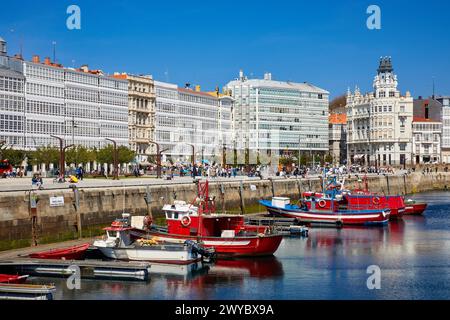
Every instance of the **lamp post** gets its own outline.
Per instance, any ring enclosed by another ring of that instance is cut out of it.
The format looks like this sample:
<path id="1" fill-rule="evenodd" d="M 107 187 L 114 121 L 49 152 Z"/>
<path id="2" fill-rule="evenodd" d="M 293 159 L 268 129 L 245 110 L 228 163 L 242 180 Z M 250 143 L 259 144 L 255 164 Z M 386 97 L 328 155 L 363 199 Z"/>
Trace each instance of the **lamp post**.
<path id="1" fill-rule="evenodd" d="M 49 136 L 58 140 L 60 145 L 60 149 L 59 166 L 60 176 L 59 174 L 59 179 L 64 180 L 65 178 L 65 164 L 64 166 L 65 160 L 65 150 L 63 144 L 64 146 L 64 139 L 60 137 L 52 135 Z"/>
<path id="2" fill-rule="evenodd" d="M 195 163 L 195 146 L 193 144 L 185 143 L 188 145 L 192 148 L 192 154 L 191 158 L 192 168 L 194 167 Z"/>
<path id="3" fill-rule="evenodd" d="M 113 180 L 119 180 L 118 173 L 118 156 L 117 143 L 115 140 L 108 138 L 106 138 L 104 139 L 113 143 L 113 149 L 114 147 L 113 154 L 114 172 L 113 171 L 114 177 L 113 175 Z"/>
<path id="4" fill-rule="evenodd" d="M 150 145 L 151 144 L 155 144 L 157 149 L 157 178 L 161 178 L 161 156 L 163 152 L 169 150 L 169 148 L 168 148 L 161 150 L 160 149 L 160 144 L 154 141 L 149 140 Z"/>
<path id="5" fill-rule="evenodd" d="M 222 154 L 222 166 L 225 167 L 226 165 L 226 147 L 225 143 L 223 143 Z"/>
<path id="6" fill-rule="evenodd" d="M 65 158 L 66 150 L 69 148 L 75 146 L 72 144 L 64 147 L 63 148 L 63 154 L 62 152 L 63 156 L 63 164 L 65 164 Z"/>

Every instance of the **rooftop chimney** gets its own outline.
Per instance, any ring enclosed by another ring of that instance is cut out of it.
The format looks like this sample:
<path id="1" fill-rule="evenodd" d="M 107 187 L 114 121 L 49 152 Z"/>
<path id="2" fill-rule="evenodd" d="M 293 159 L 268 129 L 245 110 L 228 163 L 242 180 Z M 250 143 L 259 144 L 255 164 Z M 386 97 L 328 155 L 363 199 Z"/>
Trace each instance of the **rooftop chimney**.
<path id="1" fill-rule="evenodd" d="M 44 61 L 44 64 L 47 65 L 51 65 L 51 61 L 49 57 L 46 57 Z"/>
<path id="2" fill-rule="evenodd" d="M 33 63 L 40 63 L 40 59 L 39 55 L 33 55 L 32 60 Z"/>
<path id="3" fill-rule="evenodd" d="M 265 73 L 264 76 L 264 80 L 272 80 L 272 78 L 271 73 Z"/>
<path id="4" fill-rule="evenodd" d="M 198 92 L 202 91 L 201 90 L 201 89 L 200 85 L 196 85 L 195 87 L 195 91 Z"/>
<path id="5" fill-rule="evenodd" d="M 89 70 L 88 65 L 82 65 L 80 68 L 80 70 L 87 73 L 88 71 L 89 73 Z"/>
<path id="6" fill-rule="evenodd" d="M 239 80 L 243 81 L 244 79 L 244 74 L 242 68 L 239 72 Z"/>

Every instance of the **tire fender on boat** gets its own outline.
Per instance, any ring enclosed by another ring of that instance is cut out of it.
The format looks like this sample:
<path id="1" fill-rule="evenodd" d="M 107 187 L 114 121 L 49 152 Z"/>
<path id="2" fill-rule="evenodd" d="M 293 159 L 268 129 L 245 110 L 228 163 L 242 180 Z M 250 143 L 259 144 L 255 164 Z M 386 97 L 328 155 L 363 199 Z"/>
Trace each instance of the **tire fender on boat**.
<path id="1" fill-rule="evenodd" d="M 326 205 L 326 201 L 323 199 L 321 199 L 318 203 L 319 207 L 324 208 Z"/>

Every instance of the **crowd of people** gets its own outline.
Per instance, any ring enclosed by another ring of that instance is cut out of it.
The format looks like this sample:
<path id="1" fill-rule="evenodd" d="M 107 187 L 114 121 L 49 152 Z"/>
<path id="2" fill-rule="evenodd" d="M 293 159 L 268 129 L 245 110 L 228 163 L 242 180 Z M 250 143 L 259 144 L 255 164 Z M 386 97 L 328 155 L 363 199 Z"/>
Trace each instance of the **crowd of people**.
<path id="1" fill-rule="evenodd" d="M 198 177 L 204 177 L 215 178 L 219 177 L 228 178 L 235 177 L 239 175 L 243 175 L 245 172 L 245 167 L 229 166 L 230 165 L 224 166 L 217 164 L 195 164 L 194 166 L 182 165 L 162 166 L 162 175 L 169 179 L 173 179 L 176 175 L 181 177 L 185 176 Z M 249 168 L 247 175 L 256 175 L 258 168 Z"/>

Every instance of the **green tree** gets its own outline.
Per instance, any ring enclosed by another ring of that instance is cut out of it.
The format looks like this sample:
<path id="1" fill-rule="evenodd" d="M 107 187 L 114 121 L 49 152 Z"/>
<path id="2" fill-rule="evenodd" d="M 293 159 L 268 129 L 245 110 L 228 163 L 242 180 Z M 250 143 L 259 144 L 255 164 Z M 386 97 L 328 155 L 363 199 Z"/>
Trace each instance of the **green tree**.
<path id="1" fill-rule="evenodd" d="M 27 152 L 26 152 L 22 150 L 6 149 L 2 149 L 4 150 L 1 150 L 1 158 L 3 159 L 7 159 L 11 165 L 15 167 L 20 166 L 27 156 Z"/>
<path id="2" fill-rule="evenodd" d="M 118 149 L 118 157 L 119 163 L 128 163 L 132 162 L 135 157 L 136 157 L 136 153 L 132 150 L 127 147 L 123 146 L 119 146 Z"/>
<path id="3" fill-rule="evenodd" d="M 90 155 L 89 151 L 86 147 L 82 146 L 75 146 L 77 147 L 73 147 L 66 150 L 66 154 L 65 158 L 67 163 L 73 163 L 76 165 L 83 163 L 84 164 L 90 161 Z"/>
<path id="4" fill-rule="evenodd" d="M 105 163 L 112 163 L 113 161 L 113 146 L 110 144 L 107 145 L 101 148 L 97 151 L 97 161 L 102 164 Z"/>
<path id="5" fill-rule="evenodd" d="M 325 157 L 325 162 L 332 164 L 333 162 L 333 158 L 331 154 L 327 154 Z"/>
<path id="6" fill-rule="evenodd" d="M 49 165 L 51 163 L 56 164 L 60 161 L 59 160 L 60 153 L 58 148 L 51 146 L 45 146 L 43 147 L 39 147 L 31 154 L 29 159 L 30 164 L 34 165 L 43 164 Z"/>
<path id="7" fill-rule="evenodd" d="M 285 156 L 287 155 L 280 157 L 279 160 L 279 164 L 284 165 L 282 166 L 287 166 L 293 164 L 293 163 L 295 164 L 296 163 L 295 159 L 291 156 Z"/>

